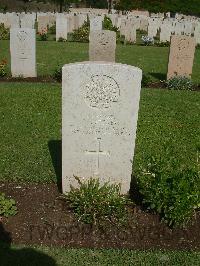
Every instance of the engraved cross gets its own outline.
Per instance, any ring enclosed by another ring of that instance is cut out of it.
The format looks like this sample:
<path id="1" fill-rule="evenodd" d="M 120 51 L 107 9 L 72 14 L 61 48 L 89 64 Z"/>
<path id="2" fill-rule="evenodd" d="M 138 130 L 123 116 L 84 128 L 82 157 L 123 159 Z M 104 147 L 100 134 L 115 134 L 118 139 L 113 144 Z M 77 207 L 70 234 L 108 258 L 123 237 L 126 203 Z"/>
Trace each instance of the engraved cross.
<path id="1" fill-rule="evenodd" d="M 96 155 L 97 157 L 96 166 L 96 170 L 95 174 L 97 175 L 99 174 L 100 162 L 100 155 L 102 155 L 109 156 L 110 154 L 110 152 L 102 151 L 101 148 L 101 138 L 97 138 L 97 148 L 96 150 L 86 151 L 86 154 L 91 155 Z"/>

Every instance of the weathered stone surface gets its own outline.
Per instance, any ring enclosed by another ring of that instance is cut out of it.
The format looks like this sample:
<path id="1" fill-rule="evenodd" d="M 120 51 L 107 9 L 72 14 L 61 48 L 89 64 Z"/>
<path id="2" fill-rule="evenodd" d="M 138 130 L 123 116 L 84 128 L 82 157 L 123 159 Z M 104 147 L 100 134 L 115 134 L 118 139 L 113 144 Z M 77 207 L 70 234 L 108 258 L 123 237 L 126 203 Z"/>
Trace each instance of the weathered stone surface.
<path id="1" fill-rule="evenodd" d="M 62 15 L 58 15 L 60 16 L 57 16 L 56 21 L 56 41 L 57 41 L 61 38 L 67 40 L 68 28 L 68 22 L 66 17 Z"/>
<path id="2" fill-rule="evenodd" d="M 171 42 L 169 58 L 168 69 L 167 79 L 169 79 L 175 76 L 185 76 L 190 77 L 192 73 L 193 62 L 194 58 L 195 48 L 195 39 L 191 37 L 185 36 L 172 36 L 171 38 Z"/>
<path id="3" fill-rule="evenodd" d="M 79 24 L 78 27 L 80 28 L 87 20 L 87 15 L 81 14 L 79 14 L 78 17 L 79 17 L 78 24 Z"/>
<path id="4" fill-rule="evenodd" d="M 7 28 L 19 28 L 20 26 L 19 16 L 15 13 L 14 12 L 12 13 L 4 13 L 6 14 L 1 13 L 0 16 L 0 24 L 4 24 L 4 27 Z"/>
<path id="5" fill-rule="evenodd" d="M 121 183 L 122 189 L 122 193 L 127 193 L 130 187 L 132 168 L 132 163 L 134 152 L 138 113 L 142 74 L 141 70 L 132 66 L 102 62 L 83 62 L 79 63 L 66 65 L 63 68 L 62 95 L 62 180 L 63 192 L 68 192 L 70 189 L 70 185 L 77 186 L 77 182 L 74 177 L 74 175 L 86 180 L 92 177 L 99 177 L 101 184 L 107 181 L 114 183 Z"/>
<path id="6" fill-rule="evenodd" d="M 46 16 L 39 16 L 38 19 L 38 33 L 42 34 L 46 34 L 48 31 L 48 26 L 49 18 Z"/>
<path id="7" fill-rule="evenodd" d="M 196 24 L 195 27 L 194 33 L 194 37 L 196 41 L 196 44 L 200 44 L 200 22 Z"/>
<path id="8" fill-rule="evenodd" d="M 121 35 L 125 36 L 126 32 L 127 25 L 128 21 L 129 20 L 125 18 L 121 18 L 120 25 L 120 35 Z"/>
<path id="9" fill-rule="evenodd" d="M 161 24 L 160 38 L 160 42 L 170 42 L 171 35 L 172 29 L 172 23 L 170 21 L 166 20 Z"/>
<path id="10" fill-rule="evenodd" d="M 11 63 L 11 72 L 13 77 L 20 77 L 18 76 L 27 77 L 36 77 L 36 37 L 35 30 L 33 29 L 19 29 L 11 28 L 10 33 L 10 41 Z"/>
<path id="11" fill-rule="evenodd" d="M 191 36 L 191 35 L 193 32 L 193 26 L 192 22 L 186 21 L 184 23 L 184 35 Z"/>
<path id="12" fill-rule="evenodd" d="M 113 31 L 103 30 L 101 31 L 92 31 L 90 32 L 89 41 L 89 60 L 92 61 L 104 61 L 115 62 L 116 39 L 116 33 Z"/>
<path id="13" fill-rule="evenodd" d="M 19 28 L 20 24 L 19 16 L 15 13 L 11 13 L 9 17 L 10 24 L 10 28 Z"/>
<path id="14" fill-rule="evenodd" d="M 148 36 L 152 38 L 156 37 L 158 31 L 161 25 L 161 20 L 157 18 L 149 18 L 148 21 Z"/>
<path id="15" fill-rule="evenodd" d="M 125 41 L 131 43 L 135 43 L 136 41 L 136 28 L 133 24 L 129 23 L 128 22 L 125 32 Z"/>
<path id="16" fill-rule="evenodd" d="M 21 15 L 20 18 L 20 24 L 21 28 L 27 28 L 34 29 L 35 25 L 35 21 L 36 19 L 35 14 L 23 14 L 25 15 Z"/>
<path id="17" fill-rule="evenodd" d="M 112 23 L 113 26 L 117 27 L 117 25 L 118 15 L 114 14 L 110 14 L 107 16 L 111 19 Z"/>
<path id="18" fill-rule="evenodd" d="M 146 17 L 141 17 L 140 19 L 140 23 L 139 28 L 141 31 L 148 31 L 148 18 Z"/>
<path id="19" fill-rule="evenodd" d="M 131 13 L 132 15 L 137 16 L 144 16 L 149 17 L 149 11 L 144 11 L 136 10 L 132 10 Z"/>
<path id="20" fill-rule="evenodd" d="M 93 18 L 90 18 L 90 32 L 95 31 L 103 30 L 102 29 L 102 22 L 103 20 L 101 16 L 97 16 Z"/>
<path id="21" fill-rule="evenodd" d="M 182 35 L 184 32 L 184 23 L 182 22 L 176 21 L 174 24 L 174 31 L 175 35 Z"/>

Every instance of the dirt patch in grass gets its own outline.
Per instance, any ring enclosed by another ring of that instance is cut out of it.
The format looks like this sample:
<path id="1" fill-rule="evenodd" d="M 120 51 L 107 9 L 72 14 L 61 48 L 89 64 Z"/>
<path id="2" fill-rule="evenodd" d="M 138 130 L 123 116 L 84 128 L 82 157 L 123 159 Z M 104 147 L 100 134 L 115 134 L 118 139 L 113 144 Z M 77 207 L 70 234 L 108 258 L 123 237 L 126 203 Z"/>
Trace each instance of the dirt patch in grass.
<path id="1" fill-rule="evenodd" d="M 17 244 L 23 244 L 30 245 L 35 244 L 53 246 L 78 247 L 117 248 L 144 249 L 160 248 L 163 249 L 189 250 L 200 250 L 200 212 L 197 212 L 190 224 L 185 229 L 171 229 L 163 223 L 161 223 L 158 215 L 142 211 L 140 207 L 137 207 L 129 209 L 129 218 L 126 226 L 118 226 L 107 221 L 99 227 L 87 225 L 77 221 L 66 202 L 64 201 L 55 184 L 21 184 L 0 182 L 0 191 L 6 193 L 6 195 L 15 199 L 18 209 L 18 215 L 7 218 L 3 218 L 0 224 L 0 241 Z"/>

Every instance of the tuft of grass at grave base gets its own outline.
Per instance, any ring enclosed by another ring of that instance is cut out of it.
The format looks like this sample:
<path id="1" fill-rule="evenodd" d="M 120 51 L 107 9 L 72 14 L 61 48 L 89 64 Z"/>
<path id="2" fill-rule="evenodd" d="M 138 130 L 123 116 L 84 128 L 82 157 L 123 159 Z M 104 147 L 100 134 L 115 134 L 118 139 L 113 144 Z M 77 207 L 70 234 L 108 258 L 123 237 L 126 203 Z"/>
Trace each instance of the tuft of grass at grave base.
<path id="1" fill-rule="evenodd" d="M 169 47 L 144 46 L 136 45 L 117 45 L 116 54 L 116 62 L 121 63 L 132 65 L 141 68 L 145 74 L 149 76 L 153 81 L 164 80 L 166 79 L 168 60 Z M 88 53 L 89 49 L 88 43 L 65 42 L 45 41 L 37 41 L 37 48 L 36 52 L 37 56 L 37 71 L 39 74 L 39 76 L 52 75 L 58 64 L 62 65 L 75 62 L 88 61 L 89 57 Z M 193 70 L 192 80 L 196 83 L 200 83 L 200 49 L 196 49 Z M 0 40 L 1 53 L 0 54 L 0 60 L 6 58 L 10 65 L 9 45 L 9 41 L 5 40 L 5 41 Z"/>
<path id="2" fill-rule="evenodd" d="M 56 182 L 56 176 L 54 167 L 59 157 L 57 144 L 61 141 L 61 86 L 57 84 L 19 83 L 0 83 L 0 145 L 1 149 L 0 156 L 0 180 L 31 182 Z M 136 171 L 148 155 L 160 155 L 165 156 L 165 149 L 166 145 L 170 147 L 174 156 L 179 159 L 180 164 L 189 165 L 193 167 L 196 163 L 196 151 L 197 145 L 200 145 L 200 129 L 199 125 L 200 117 L 200 93 L 188 91 L 171 91 L 159 89 L 142 89 L 141 96 L 134 163 L 134 168 Z M 53 157 L 52 154 L 51 144 L 53 144 Z"/>
<path id="3" fill-rule="evenodd" d="M 192 252 L 174 251 L 161 251 L 157 250 L 151 251 L 137 251 L 122 249 L 124 250 L 112 249 L 74 249 L 42 247 L 36 247 L 32 246 L 28 247 L 22 246 L 13 246 L 9 249 L 3 247 L 0 251 L 0 261 L 1 265 L 5 266 L 16 265 L 38 265 L 51 266 L 55 265 L 59 266 L 76 265 L 78 266 L 85 265 L 136 265 L 134 266 L 141 265 L 149 266 L 156 265 L 170 265 L 174 266 L 191 265 L 195 266 L 199 265 L 200 257 L 200 252 L 190 251 Z"/>

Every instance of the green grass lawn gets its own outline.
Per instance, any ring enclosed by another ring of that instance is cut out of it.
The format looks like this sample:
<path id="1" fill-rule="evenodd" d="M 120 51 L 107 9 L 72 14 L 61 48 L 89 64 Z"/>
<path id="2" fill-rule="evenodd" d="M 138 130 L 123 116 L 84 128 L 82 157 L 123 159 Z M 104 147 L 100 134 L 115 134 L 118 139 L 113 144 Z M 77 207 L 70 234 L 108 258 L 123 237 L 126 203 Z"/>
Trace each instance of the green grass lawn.
<path id="1" fill-rule="evenodd" d="M 14 83 L 4 84 L 0 83 L 0 118 L 1 124 L 0 139 L 1 143 L 0 168 L 0 179 L 7 180 L 27 181 L 42 182 L 55 180 L 55 175 L 48 147 L 49 140 L 54 140 L 61 139 L 61 90 L 59 85 L 45 84 L 40 84 Z"/>
<path id="2" fill-rule="evenodd" d="M 116 61 L 122 63 L 137 66 L 142 69 L 144 73 L 149 75 L 153 80 L 163 80 L 166 78 L 168 59 L 169 47 L 158 47 L 131 45 L 123 46 L 125 45 L 117 45 L 116 56 Z M 63 42 L 47 41 L 45 42 L 41 41 L 37 41 L 37 71 L 39 76 L 46 75 L 51 75 L 54 71 L 58 63 L 59 64 L 63 65 L 68 63 L 77 62 L 88 60 L 88 43 Z M 200 83 L 200 49 L 196 49 L 193 71 L 192 79 L 196 82 Z M 8 62 L 10 62 L 9 48 L 9 41 L 0 41 L 0 45 L 1 49 L 0 54 L 0 60 L 4 58 L 8 59 Z"/>
<path id="3" fill-rule="evenodd" d="M 51 142 L 57 142 L 61 140 L 61 85 L 57 84 L 23 83 L 0 83 L 0 145 L 1 149 L 0 156 L 0 181 L 7 180 L 21 182 L 56 182 L 56 176 L 49 147 Z M 170 148 L 174 156 L 179 159 L 181 165 L 196 166 L 196 150 L 200 142 L 200 93 L 196 92 L 142 89 L 138 125 L 134 163 L 134 169 L 138 169 L 148 155 L 157 155 L 166 156 L 166 147 Z M 194 252 L 185 252 L 137 251 L 104 249 L 100 250 L 90 249 L 72 249 L 40 247 L 35 248 L 18 246 L 14 246 L 10 249 L 0 248 L 0 265 L 35 265 L 138 265 L 199 265 L 200 253 Z M 47 75 L 52 74 L 57 64 L 64 64 L 79 61 L 88 60 L 88 44 L 74 43 L 58 43 L 51 41 L 43 42 L 37 41 L 37 67 L 39 75 Z M 151 75 L 155 80 L 164 79 L 166 74 L 169 48 L 117 45 L 117 62 L 138 66 L 147 74 Z M 200 50 L 196 50 L 193 74 L 193 78 L 196 82 L 200 82 Z M 5 58 L 10 62 L 8 41 L 0 41 L 0 59 Z"/>
<path id="4" fill-rule="evenodd" d="M 0 266 L 9 266 L 13 265 L 20 266 L 38 266 L 42 265 L 47 266 L 63 266 L 74 265 L 78 266 L 85 265 L 100 265 L 98 266 L 107 265 L 118 265 L 123 266 L 133 265 L 137 266 L 138 265 L 151 266 L 162 265 L 179 266 L 187 265 L 198 266 L 200 259 L 200 253 L 198 252 L 164 251 L 166 252 L 158 251 L 133 251 L 129 250 L 97 249 L 67 249 L 63 248 L 35 247 L 24 247 L 21 246 L 17 247 L 12 247 L 12 249 L 0 249 Z"/>
<path id="5" fill-rule="evenodd" d="M 49 149 L 49 144 L 53 141 L 57 141 L 61 140 L 61 85 L 57 84 L 5 83 L 0 83 L 0 123 L 1 127 L 0 134 L 0 144 L 1 148 L 0 159 L 0 180 L 7 180 L 31 182 L 49 182 L 56 181 L 56 177 Z M 200 145 L 200 129 L 199 125 L 200 117 L 200 93 L 187 91 L 173 91 L 154 89 L 142 89 L 139 115 L 137 135 L 134 165 L 134 169 L 138 169 L 145 159 L 146 155 L 159 155 L 166 156 L 166 146 L 171 148 L 174 156 L 179 159 L 180 164 L 194 166 L 196 163 L 196 157 L 197 145 Z"/>

